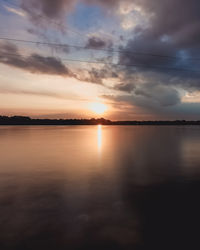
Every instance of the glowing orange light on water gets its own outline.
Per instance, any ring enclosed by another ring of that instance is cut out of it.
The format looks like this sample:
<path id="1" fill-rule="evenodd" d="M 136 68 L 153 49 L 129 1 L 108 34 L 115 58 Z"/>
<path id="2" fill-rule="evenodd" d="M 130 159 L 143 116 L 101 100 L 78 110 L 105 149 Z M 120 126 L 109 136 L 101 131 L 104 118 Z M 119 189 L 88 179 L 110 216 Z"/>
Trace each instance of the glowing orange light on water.
<path id="1" fill-rule="evenodd" d="M 102 146 L 102 125 L 98 125 L 97 138 L 98 150 L 100 153 Z"/>

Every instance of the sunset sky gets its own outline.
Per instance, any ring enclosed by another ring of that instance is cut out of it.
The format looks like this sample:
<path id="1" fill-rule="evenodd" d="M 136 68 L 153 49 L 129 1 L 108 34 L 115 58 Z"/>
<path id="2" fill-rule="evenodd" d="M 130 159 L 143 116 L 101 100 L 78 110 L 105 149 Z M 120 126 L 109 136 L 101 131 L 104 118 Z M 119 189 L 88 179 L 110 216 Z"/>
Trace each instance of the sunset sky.
<path id="1" fill-rule="evenodd" d="M 101 116 L 108 119 L 116 120 L 195 119 L 200 119 L 200 0 L 56 0 L 0 0 L 0 115 L 25 115 L 33 117 L 64 118 L 88 118 Z"/>

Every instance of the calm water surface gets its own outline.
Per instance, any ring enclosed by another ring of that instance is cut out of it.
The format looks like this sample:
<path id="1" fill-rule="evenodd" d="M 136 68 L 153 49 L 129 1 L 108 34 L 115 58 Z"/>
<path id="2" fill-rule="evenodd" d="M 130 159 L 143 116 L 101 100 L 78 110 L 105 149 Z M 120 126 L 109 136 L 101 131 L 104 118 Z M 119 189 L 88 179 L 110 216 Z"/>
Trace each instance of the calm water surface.
<path id="1" fill-rule="evenodd" d="M 0 126 L 0 250 L 46 249 L 50 250 L 79 249 L 97 250 L 140 249 L 200 249 L 200 151 L 200 127 L 196 126 L 175 127 L 141 126 Z"/>

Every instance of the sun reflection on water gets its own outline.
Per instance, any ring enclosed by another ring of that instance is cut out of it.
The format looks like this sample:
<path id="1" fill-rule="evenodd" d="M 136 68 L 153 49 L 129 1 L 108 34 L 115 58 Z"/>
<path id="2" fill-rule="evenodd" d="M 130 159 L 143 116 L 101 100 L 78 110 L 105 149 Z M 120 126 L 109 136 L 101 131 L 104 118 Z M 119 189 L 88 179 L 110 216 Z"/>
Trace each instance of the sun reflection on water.
<path id="1" fill-rule="evenodd" d="M 98 152 L 100 155 L 102 148 L 102 125 L 98 125 L 97 134 L 97 140 Z"/>

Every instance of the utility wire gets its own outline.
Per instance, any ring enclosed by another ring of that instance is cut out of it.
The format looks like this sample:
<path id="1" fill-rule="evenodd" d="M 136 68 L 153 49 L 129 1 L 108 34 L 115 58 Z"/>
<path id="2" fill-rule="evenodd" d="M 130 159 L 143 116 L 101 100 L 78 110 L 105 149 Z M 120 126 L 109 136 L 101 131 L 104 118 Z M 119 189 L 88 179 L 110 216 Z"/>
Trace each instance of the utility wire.
<path id="1" fill-rule="evenodd" d="M 116 50 L 112 49 L 94 48 L 85 46 L 75 45 L 62 44 L 58 43 L 44 42 L 38 41 L 40 42 L 34 41 L 30 41 L 26 40 L 3 37 L 0 37 L 0 40 L 8 40 L 18 42 L 31 43 L 45 45 L 49 45 L 65 47 L 70 47 L 78 49 L 84 49 L 91 50 L 102 51 L 112 53 L 124 53 L 132 54 L 138 56 L 147 56 L 164 58 L 169 59 L 180 60 L 184 59 L 182 57 L 172 56 L 156 54 L 148 53 L 137 52 L 128 50 Z M 74 33 L 81 36 L 81 37 L 88 38 L 86 35 L 79 32 L 73 30 L 67 26 L 67 30 L 68 29 Z M 10 5 L 12 5 L 18 8 L 22 8 L 16 4 L 3 0 L 6 3 Z M 61 26 L 65 28 L 64 26 L 59 23 L 55 22 L 51 20 L 47 20 L 54 24 L 58 26 Z M 196 58 L 188 57 L 187 60 L 193 60 L 197 61 L 200 60 L 200 58 Z M 44 16 L 40 15 L 38 15 L 38 18 L 44 18 Z"/>
<path id="2" fill-rule="evenodd" d="M 62 46 L 66 46 L 80 49 L 84 49 L 102 51 L 112 53 L 124 53 L 133 54 L 139 56 L 148 56 L 164 58 L 179 60 L 180 60 L 184 59 L 182 57 L 172 56 L 163 55 L 147 53 L 138 52 L 127 50 L 118 50 L 108 49 L 92 48 L 84 46 L 75 45 L 71 45 L 54 43 L 42 42 L 28 41 L 17 39 L 13 39 L 13 40 L 14 41 L 31 43 L 47 45 Z M 88 40 L 88 36 L 80 32 L 76 31 L 72 29 L 67 25 L 65 24 L 67 27 L 67 29 L 76 34 L 84 38 L 84 39 L 87 38 Z M 19 5 L 12 3 L 8 1 L 3 0 L 5 3 L 10 5 L 21 9 L 24 11 Z M 66 28 L 64 26 L 50 19 L 50 21 L 48 18 L 48 22 L 50 22 L 58 26 L 62 26 L 62 28 Z M 195 58 L 189 57 L 185 59 L 188 60 L 200 61 L 200 58 Z M 40 15 L 38 15 L 38 18 L 42 18 L 46 20 L 44 16 Z M 6 40 L 12 40 L 8 38 L 3 38 Z M 0 40 L 4 40 L 1 37 Z M 125 39 L 124 39 L 126 41 L 130 41 Z"/>
<path id="3" fill-rule="evenodd" d="M 169 56 L 156 54 L 142 53 L 126 50 L 119 50 L 107 49 L 93 48 L 85 46 L 85 47 L 83 46 L 67 44 L 56 43 L 46 42 L 37 41 L 29 40 L 18 39 L 5 37 L 0 37 L 0 40 L 3 40 L 16 42 L 29 43 L 39 45 L 55 46 L 60 47 L 69 47 L 79 49 L 91 50 L 108 52 L 111 53 L 124 53 L 132 54 L 138 56 L 148 56 L 164 58 L 173 59 L 179 60 L 184 58 L 181 57 Z M 200 60 L 200 58 L 195 58 L 189 57 L 191 58 L 187 58 L 187 60 Z"/>
<path id="4" fill-rule="evenodd" d="M 83 60 L 67 58 L 60 58 L 58 57 L 59 60 L 64 61 L 75 62 L 84 63 L 95 64 L 99 64 L 113 66 L 131 67 L 133 67 L 138 68 L 136 67 L 143 68 L 158 69 L 163 70 L 178 71 L 192 73 L 200 73 L 200 70 L 193 70 L 182 68 L 164 67 L 155 65 L 141 64 L 130 64 L 114 63 L 110 63 L 98 61 L 93 61 Z M 5 55 L 10 56 L 14 56 L 19 57 L 19 56 L 25 59 L 26 59 L 31 56 L 29 55 L 27 56 L 15 53 L 9 53 L 3 52 L 3 55 L 0 54 L 0 60 L 1 58 L 1 57 L 5 57 Z M 2 61 L 0 61 L 0 62 L 4 62 Z"/>

